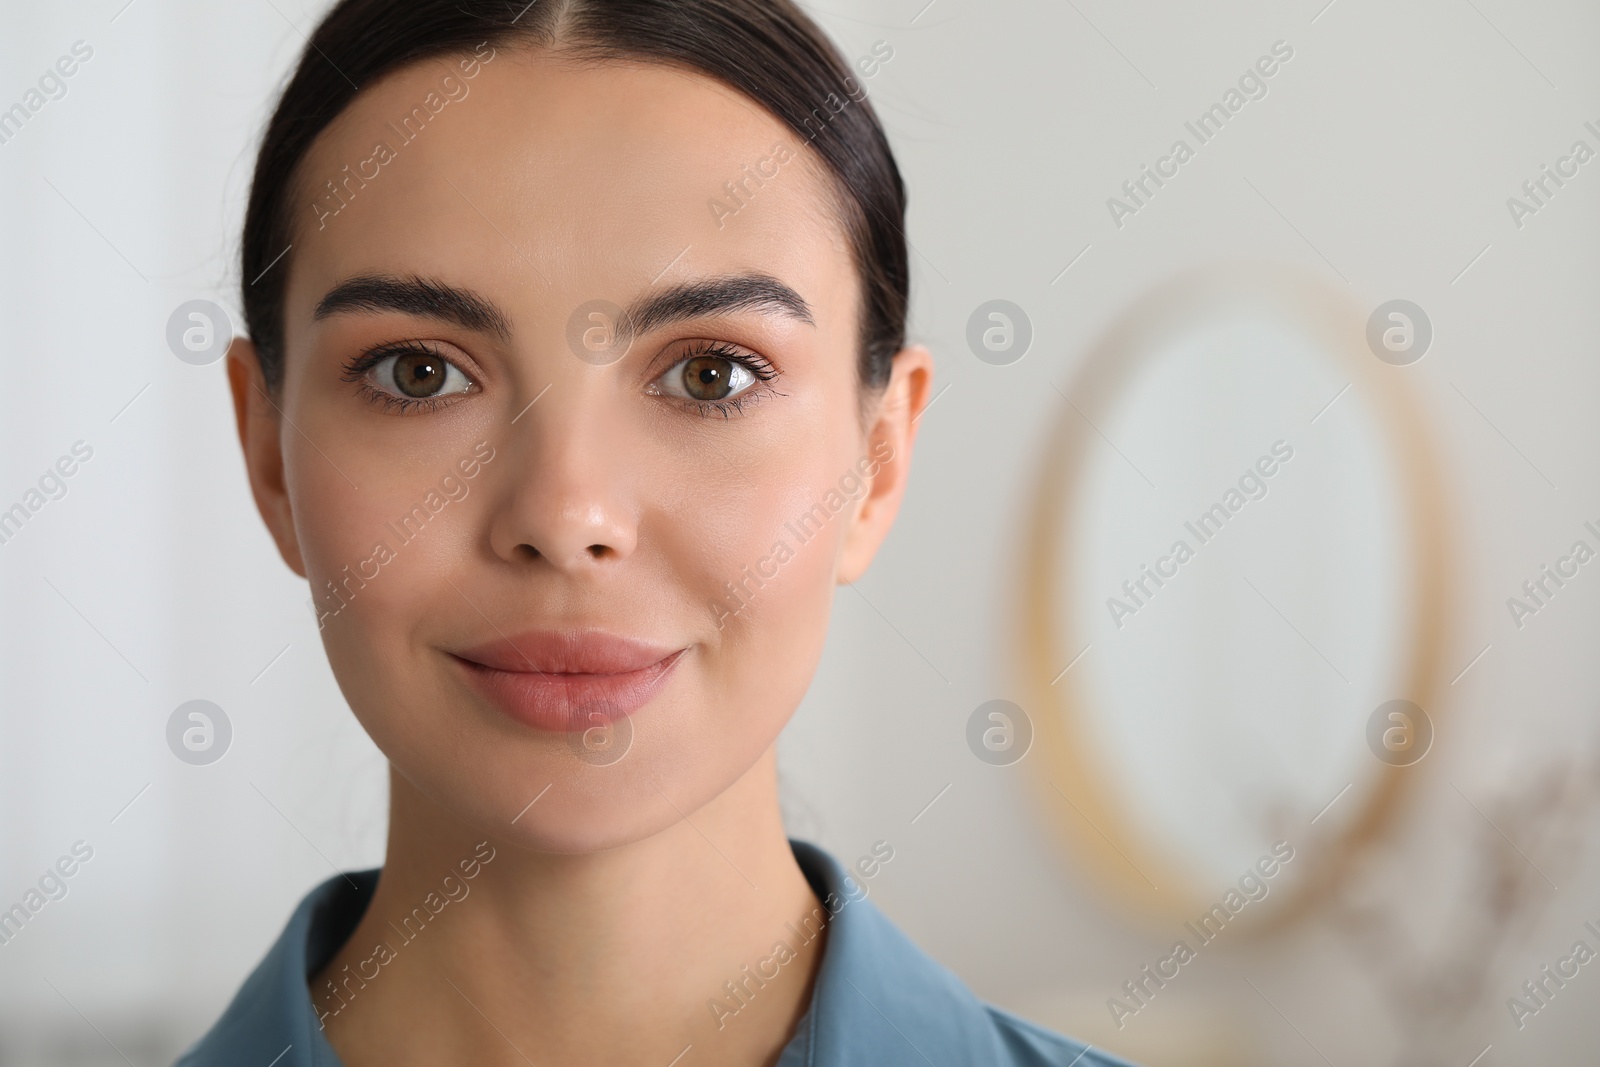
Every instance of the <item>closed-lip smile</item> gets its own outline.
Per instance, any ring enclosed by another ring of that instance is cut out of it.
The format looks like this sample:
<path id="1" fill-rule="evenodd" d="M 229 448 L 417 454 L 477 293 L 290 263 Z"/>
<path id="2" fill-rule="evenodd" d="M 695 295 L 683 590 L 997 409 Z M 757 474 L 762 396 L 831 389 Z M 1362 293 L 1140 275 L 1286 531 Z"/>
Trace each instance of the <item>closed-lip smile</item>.
<path id="1" fill-rule="evenodd" d="M 449 653 L 461 666 L 470 684 L 511 719 L 542 730 L 560 732 L 581 731 L 628 716 L 653 699 L 687 649 L 622 636 L 598 629 L 528 631 Z"/>

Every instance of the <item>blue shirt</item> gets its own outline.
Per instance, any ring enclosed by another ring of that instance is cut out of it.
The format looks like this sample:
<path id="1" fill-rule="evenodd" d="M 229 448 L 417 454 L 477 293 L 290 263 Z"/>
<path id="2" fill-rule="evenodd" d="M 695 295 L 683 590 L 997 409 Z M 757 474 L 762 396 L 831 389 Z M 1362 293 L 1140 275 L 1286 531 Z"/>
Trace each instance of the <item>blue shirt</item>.
<path id="1" fill-rule="evenodd" d="M 920 950 L 880 912 L 830 854 L 810 844 L 790 839 L 791 850 L 814 892 L 833 912 L 810 1003 L 776 1067 L 1120 1067 L 1131 1065 L 978 1000 L 953 973 Z M 373 896 L 380 868 L 332 877 L 311 891 L 299 904 L 281 935 L 207 1034 L 177 1062 L 176 1067 L 236 1067 L 241 1064 L 277 1067 L 342 1067 L 318 1022 L 307 981 L 349 938 Z"/>

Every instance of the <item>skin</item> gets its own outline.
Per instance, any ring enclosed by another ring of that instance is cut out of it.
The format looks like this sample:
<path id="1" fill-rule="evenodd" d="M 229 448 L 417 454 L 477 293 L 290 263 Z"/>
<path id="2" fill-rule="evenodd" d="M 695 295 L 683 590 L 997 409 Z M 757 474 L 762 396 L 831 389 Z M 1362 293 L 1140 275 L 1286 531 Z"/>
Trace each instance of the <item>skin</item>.
<path id="1" fill-rule="evenodd" d="M 578 64 L 551 52 L 499 49 L 447 106 L 333 217 L 314 207 L 322 183 L 358 161 L 455 68 L 453 58 L 421 62 L 368 87 L 318 140 L 303 166 L 287 285 L 284 381 L 269 391 L 249 340 L 235 339 L 227 364 L 253 495 L 284 559 L 328 607 L 328 586 L 362 563 L 372 580 L 350 584 L 320 633 L 347 703 L 391 763 L 391 816 L 385 870 L 356 933 L 310 984 L 330 1042 L 350 1067 L 439 1062 L 669 1064 L 742 1064 L 773 1064 L 808 1004 L 826 937 L 818 937 L 721 1026 L 707 1004 L 821 906 L 788 848 L 777 797 L 774 743 L 806 691 L 821 653 L 835 586 L 861 577 L 891 525 L 904 492 L 918 417 L 931 392 L 931 356 L 919 346 L 900 351 L 883 392 L 863 398 L 856 379 L 860 282 L 819 161 L 781 122 L 719 82 L 652 64 Z M 524 630 L 591 627 L 687 649 L 657 697 L 634 714 L 626 756 L 606 766 L 578 759 L 568 737 L 514 722 L 468 684 L 449 653 Z M 602 366 L 576 357 L 566 334 L 574 308 L 598 298 L 624 307 L 678 285 L 756 272 L 780 281 L 806 301 L 812 322 L 764 306 L 684 318 L 636 336 L 623 358 Z M 389 410 L 341 377 L 348 360 L 394 340 L 426 341 L 473 383 L 431 409 Z M 475 293 L 504 314 L 505 335 L 428 315 L 381 309 L 314 314 L 329 289 L 356 275 L 417 276 Z M 766 357 L 778 374 L 724 414 L 660 392 L 663 375 L 707 340 Z M 738 212 L 718 219 L 708 202 L 781 143 L 794 155 Z M 782 541 L 795 550 L 735 615 L 725 587 Z M 464 486 L 404 545 L 390 526 L 451 474 Z M 399 922 L 440 889 L 448 870 L 471 894 L 445 906 L 411 942 L 395 936 Z M 803 544 L 785 527 L 843 485 L 857 492 Z M 365 972 L 380 941 L 393 948 L 377 977 L 330 994 L 327 983 Z M 455 467 L 485 441 L 494 456 L 467 479 Z M 493 851 L 468 882 L 458 866 Z M 369 564 L 381 540 L 393 558 Z M 873 455 L 872 477 L 850 480 Z"/>

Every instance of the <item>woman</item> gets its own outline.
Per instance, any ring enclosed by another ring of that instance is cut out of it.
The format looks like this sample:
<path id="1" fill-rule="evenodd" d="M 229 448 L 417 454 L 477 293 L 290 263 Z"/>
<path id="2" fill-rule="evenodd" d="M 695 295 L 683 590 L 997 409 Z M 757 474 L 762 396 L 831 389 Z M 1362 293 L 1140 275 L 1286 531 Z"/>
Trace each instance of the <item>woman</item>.
<path id="1" fill-rule="evenodd" d="M 834 586 L 860 577 L 894 519 L 932 373 L 928 351 L 903 343 L 908 277 L 901 178 L 861 85 L 872 57 L 853 70 L 788 0 L 533 0 L 344 0 L 317 28 L 264 136 L 247 213 L 241 265 L 249 340 L 235 340 L 227 364 L 252 491 L 285 562 L 311 583 L 324 645 L 345 698 L 392 765 L 386 866 L 331 878 L 303 900 L 280 939 L 185 1064 L 957 1064 L 1105 1064 L 1113 1061 L 980 1002 L 876 911 L 860 882 L 894 856 L 884 840 L 849 873 L 819 848 L 786 838 L 777 801 L 774 745 L 818 664 Z"/>

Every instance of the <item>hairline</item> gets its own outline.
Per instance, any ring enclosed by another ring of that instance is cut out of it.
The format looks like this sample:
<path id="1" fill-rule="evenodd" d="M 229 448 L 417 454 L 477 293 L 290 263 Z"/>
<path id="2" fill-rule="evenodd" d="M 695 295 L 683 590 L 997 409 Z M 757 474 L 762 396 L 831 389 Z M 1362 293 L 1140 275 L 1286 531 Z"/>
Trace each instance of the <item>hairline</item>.
<path id="1" fill-rule="evenodd" d="M 855 279 L 856 324 L 853 363 L 863 416 L 871 399 L 881 392 L 888 382 L 869 383 L 863 375 L 869 358 L 870 302 L 868 295 L 870 266 L 865 260 L 871 232 L 866 206 L 820 152 L 782 117 L 739 87 L 689 62 L 653 55 L 627 52 L 601 42 L 588 43 L 561 37 L 568 24 L 564 14 L 549 37 L 535 29 L 498 26 L 478 44 L 512 53 L 575 66 L 655 68 L 674 72 L 710 86 L 768 119 L 799 142 L 805 167 L 816 177 L 830 218 L 846 244 Z M 305 201 L 310 191 L 306 174 L 313 155 L 356 103 L 387 82 L 432 60 L 474 57 L 479 53 L 463 44 L 422 50 L 400 60 L 367 85 L 358 89 L 308 142 L 283 183 L 275 206 L 288 250 L 280 267 L 284 274 L 278 302 L 276 381 L 268 381 L 268 392 L 277 392 L 286 376 L 289 281 L 297 258 L 292 251 L 306 222 L 295 223 L 290 204 Z M 463 76 L 452 67 L 449 76 Z"/>

